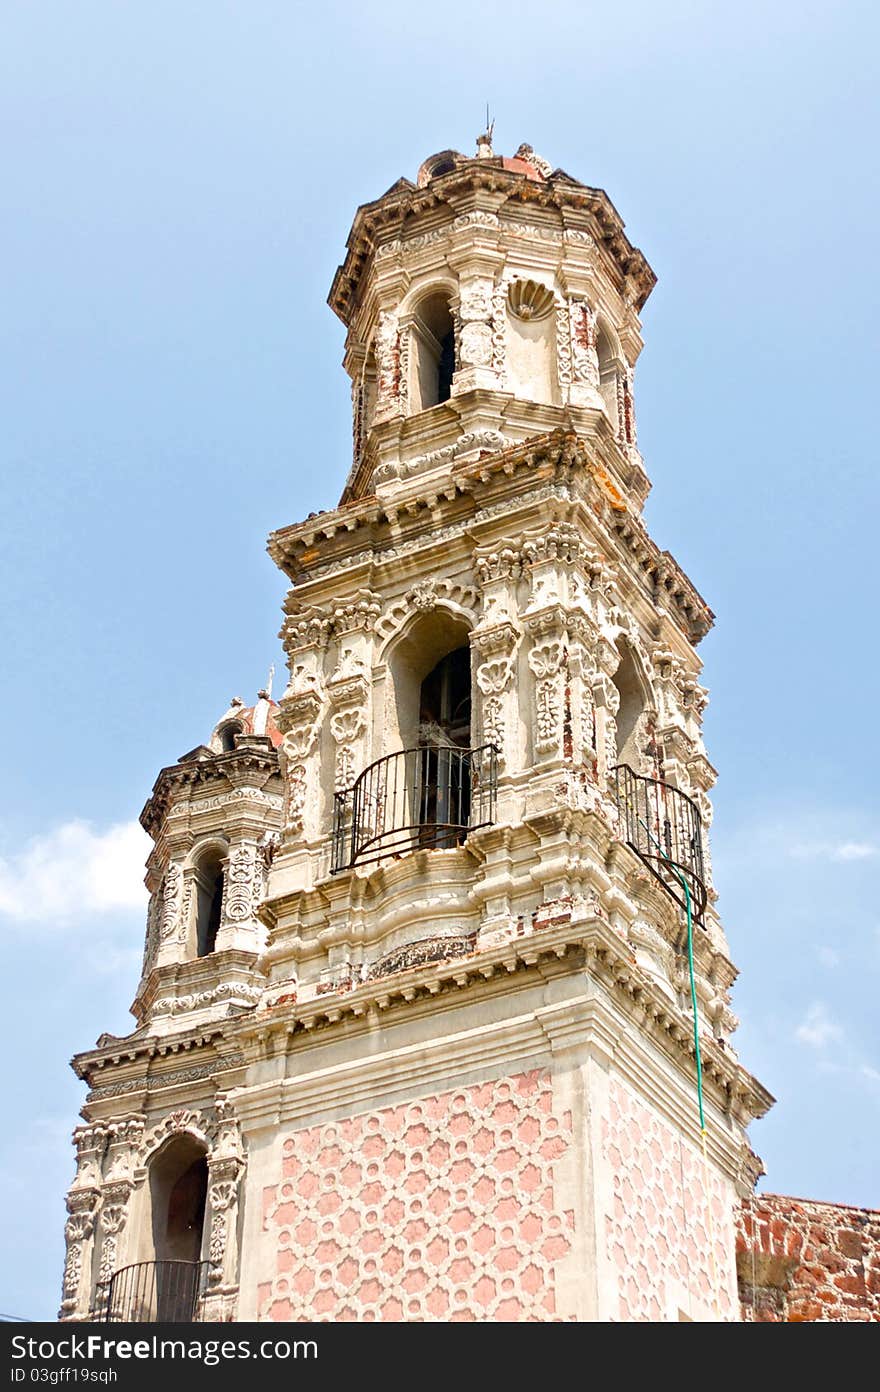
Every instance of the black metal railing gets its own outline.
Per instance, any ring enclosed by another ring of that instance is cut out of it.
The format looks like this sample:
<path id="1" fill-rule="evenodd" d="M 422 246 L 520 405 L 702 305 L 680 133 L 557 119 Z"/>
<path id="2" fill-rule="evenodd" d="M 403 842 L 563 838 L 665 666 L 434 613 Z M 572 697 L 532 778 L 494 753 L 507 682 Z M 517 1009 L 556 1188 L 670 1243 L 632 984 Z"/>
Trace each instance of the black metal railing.
<path id="1" fill-rule="evenodd" d="M 435 745 L 406 749 L 376 760 L 361 773 L 351 788 L 335 794 L 333 827 L 332 866 L 334 873 L 361 863 L 424 848 L 450 847 L 461 843 L 470 830 L 492 824 L 496 816 L 497 780 L 497 748 L 489 743 L 475 749 Z"/>
<path id="2" fill-rule="evenodd" d="M 193 1262 L 165 1260 L 139 1263 L 119 1269 L 98 1288 L 98 1317 L 109 1322 L 143 1322 L 190 1323 L 198 1321 L 200 1302 L 205 1290 L 210 1263 L 206 1261 Z"/>
<path id="3" fill-rule="evenodd" d="M 636 773 L 629 765 L 620 764 L 611 771 L 612 787 L 621 821 L 623 838 L 682 908 L 686 908 L 686 897 L 681 876 L 686 882 L 691 899 L 693 919 L 701 923 L 706 907 L 707 897 L 704 868 L 700 812 L 692 799 L 670 784 Z"/>

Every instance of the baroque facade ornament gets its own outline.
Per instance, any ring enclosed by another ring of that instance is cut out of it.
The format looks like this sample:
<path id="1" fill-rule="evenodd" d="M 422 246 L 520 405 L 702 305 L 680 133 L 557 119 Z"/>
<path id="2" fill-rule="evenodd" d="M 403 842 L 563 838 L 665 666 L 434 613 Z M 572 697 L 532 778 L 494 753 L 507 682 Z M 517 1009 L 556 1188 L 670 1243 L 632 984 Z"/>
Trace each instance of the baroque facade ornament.
<path id="1" fill-rule="evenodd" d="M 543 753 L 557 753 L 561 750 L 563 713 L 563 695 L 561 689 L 561 674 L 565 658 L 564 644 L 560 638 L 535 644 L 528 655 L 528 663 L 535 677 L 535 723 L 534 738 L 536 751 Z"/>
<path id="2" fill-rule="evenodd" d="M 180 908 L 183 883 L 183 873 L 180 865 L 173 861 L 167 867 L 162 885 L 161 935 L 164 940 L 172 936 L 177 925 Z"/>
<path id="3" fill-rule="evenodd" d="M 256 873 L 256 845 L 252 842 L 243 842 L 234 848 L 229 857 L 226 876 L 225 909 L 226 917 L 235 922 L 241 922 L 253 917 Z"/>

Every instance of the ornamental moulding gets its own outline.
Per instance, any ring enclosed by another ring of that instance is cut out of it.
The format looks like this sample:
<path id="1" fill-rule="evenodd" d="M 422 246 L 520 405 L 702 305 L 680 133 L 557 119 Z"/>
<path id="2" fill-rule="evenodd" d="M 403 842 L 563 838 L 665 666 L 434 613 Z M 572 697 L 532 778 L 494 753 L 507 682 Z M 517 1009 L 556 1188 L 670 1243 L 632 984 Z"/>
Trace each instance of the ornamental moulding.
<path id="1" fill-rule="evenodd" d="M 140 1091 L 155 1091 L 185 1083 L 198 1081 L 218 1075 L 226 1070 L 238 1067 L 244 1062 L 244 1056 L 239 1052 L 230 1052 L 222 1057 L 200 1065 L 154 1074 L 146 1073 L 143 1077 L 129 1079 L 95 1088 L 90 1091 L 88 1101 L 94 1101 L 121 1096 Z"/>
<path id="2" fill-rule="evenodd" d="M 269 793 L 254 787 L 247 786 L 233 789 L 226 793 L 204 800 L 177 802 L 169 809 L 168 817 L 178 817 L 213 812 L 240 802 L 255 803 L 263 807 L 280 810 L 282 806 L 281 795 Z"/>
<path id="3" fill-rule="evenodd" d="M 454 581 L 430 579 L 412 587 L 402 598 L 391 605 L 376 625 L 376 634 L 383 648 L 406 624 L 415 612 L 427 612 L 441 606 L 456 611 L 472 623 L 476 618 L 478 599 L 477 591 L 469 586 Z"/>
<path id="4" fill-rule="evenodd" d="M 270 1021 L 260 1023 L 259 1041 L 253 1024 L 244 1036 L 265 1051 L 270 1035 L 277 1030 L 293 1041 L 301 1031 L 336 1027 L 344 1018 L 358 1020 L 371 1012 L 418 1010 L 442 992 L 480 988 L 496 973 L 510 973 L 565 957 L 569 951 L 584 951 L 586 972 L 606 984 L 611 1000 L 628 1014 L 636 1011 L 641 1033 L 685 1060 L 690 1074 L 693 1068 L 693 1043 L 690 1019 L 633 960 L 630 945 L 601 918 L 595 915 L 573 921 L 571 910 L 530 933 L 476 950 L 464 958 L 429 962 L 304 1003 L 293 1004 Z M 295 1075 L 254 1089 L 236 1100 L 244 1129 L 257 1124 L 265 1107 L 275 1119 L 282 1103 L 285 1116 L 307 1114 L 362 1095 L 371 1096 L 388 1080 L 400 1088 L 408 1081 L 407 1061 L 392 1049 L 386 1056 L 367 1063 L 362 1059 L 330 1075 L 310 1075 L 303 1085 Z M 773 1102 L 769 1094 L 722 1046 L 707 1038 L 703 1058 L 705 1082 L 717 1105 L 740 1116 L 761 1117 Z M 424 1084 L 439 1070 L 466 1071 L 470 1049 L 483 1067 L 491 1054 L 492 1029 L 485 1029 L 477 1037 L 461 1036 L 458 1053 L 451 1057 L 447 1038 L 430 1058 L 425 1047 L 411 1064 L 412 1075 Z M 499 1057 L 507 1057 L 510 1047 L 534 1053 L 543 1033 L 536 1017 L 497 1028 Z M 574 1012 L 574 1019 L 597 1008 L 596 996 L 551 1008 L 547 1017 Z M 693 1126 L 693 1111 L 689 1094 L 679 1121 Z M 629 1049 L 626 1033 L 614 1028 L 615 1049 Z M 627 1068 L 635 1068 L 628 1054 Z"/>

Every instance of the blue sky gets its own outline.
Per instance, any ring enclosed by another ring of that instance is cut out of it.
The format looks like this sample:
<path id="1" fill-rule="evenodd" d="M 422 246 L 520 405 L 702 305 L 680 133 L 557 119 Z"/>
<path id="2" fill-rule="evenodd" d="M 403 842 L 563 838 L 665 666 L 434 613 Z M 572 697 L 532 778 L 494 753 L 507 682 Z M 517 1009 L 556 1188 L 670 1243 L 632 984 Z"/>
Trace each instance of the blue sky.
<path id="1" fill-rule="evenodd" d="M 510 154 L 523 139 L 578 178 L 606 189 L 660 278 L 643 316 L 646 345 L 635 380 L 640 443 L 654 487 L 646 519 L 717 611 L 717 629 L 704 641 L 708 751 L 719 770 L 713 847 L 722 911 L 741 978 L 736 989 L 740 1054 L 780 1101 L 752 1134 L 774 1190 L 879 1207 L 880 1060 L 874 1006 L 880 981 L 880 823 L 876 795 L 876 552 L 869 535 L 878 500 L 874 430 L 877 184 L 875 179 L 877 11 L 859 3 L 548 3 L 338 4 L 155 0 L 149 6 L 14 0 L 4 11 L 0 64 L 0 453 L 3 530 L 0 622 L 7 708 L 0 813 L 0 900 L 6 1124 L 0 1147 L 0 1310 L 52 1319 L 60 1296 L 64 1192 L 73 1170 L 67 1139 L 84 1095 L 66 1061 L 104 1030 L 127 1031 L 143 936 L 142 837 L 135 821 L 158 770 L 205 737 L 234 694 L 251 697 L 275 661 L 283 586 L 263 548 L 268 531 L 335 503 L 348 467 L 350 419 L 340 326 L 324 303 L 354 210 L 447 145 L 470 151 L 491 101 L 498 149 Z"/>

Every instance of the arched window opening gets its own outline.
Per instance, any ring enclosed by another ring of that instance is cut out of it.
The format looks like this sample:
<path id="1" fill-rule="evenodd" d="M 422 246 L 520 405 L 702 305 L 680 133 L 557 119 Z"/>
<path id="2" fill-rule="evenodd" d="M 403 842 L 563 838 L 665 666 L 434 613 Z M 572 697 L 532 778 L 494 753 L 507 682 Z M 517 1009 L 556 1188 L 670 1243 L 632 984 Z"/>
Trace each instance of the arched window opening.
<path id="1" fill-rule="evenodd" d="M 622 659 L 613 679 L 620 699 L 616 718 L 618 762 L 627 764 L 637 771 L 644 771 L 646 760 L 644 725 L 642 719 L 646 706 L 643 685 L 640 679 L 632 651 L 625 642 L 617 645 Z"/>
<path id="2" fill-rule="evenodd" d="M 214 952 L 221 919 L 224 883 L 223 868 L 223 858 L 219 850 L 215 850 L 196 864 L 197 916 L 196 945 L 198 958 L 204 957 Z"/>
<path id="3" fill-rule="evenodd" d="M 439 606 L 433 610 L 419 614 L 393 646 L 388 655 L 388 664 L 392 682 L 393 702 L 385 752 L 415 747 L 423 743 L 423 726 L 433 720 L 441 731 L 452 724 L 454 709 L 458 709 L 456 720 L 460 738 L 453 739 L 447 729 L 443 742 L 467 745 L 470 741 L 469 712 L 465 732 L 461 701 L 470 699 L 469 628 L 462 618 Z"/>
<path id="4" fill-rule="evenodd" d="M 462 838 L 461 828 L 468 826 L 470 815 L 471 776 L 470 764 L 456 751 L 470 746 L 471 699 L 470 649 L 463 646 L 451 651 L 439 661 L 422 681 L 420 689 L 419 744 L 423 751 L 419 771 L 419 805 L 420 843 L 431 845 L 452 845 Z"/>
<path id="5" fill-rule="evenodd" d="M 470 741 L 471 703 L 470 648 L 463 645 L 442 658 L 422 681 L 420 691 L 420 744 L 451 744 L 466 748 Z"/>
<path id="6" fill-rule="evenodd" d="M 235 737 L 243 732 L 240 724 L 236 722 L 229 722 L 220 729 L 219 734 L 219 738 L 222 752 L 232 752 L 235 748 Z"/>
<path id="7" fill-rule="evenodd" d="M 205 1147 L 192 1136 L 177 1136 L 157 1154 L 150 1167 L 150 1190 L 153 1248 L 157 1265 L 155 1286 L 156 1320 L 174 1322 L 185 1319 L 194 1306 L 199 1284 L 199 1269 L 195 1264 L 201 1261 L 208 1186 L 208 1168 Z M 182 1268 L 177 1263 L 193 1264 Z"/>
<path id="8" fill-rule="evenodd" d="M 352 865 L 421 849 L 459 846 L 474 829 L 493 824 L 496 814 L 497 772 L 494 745 L 475 748 L 472 730 L 471 654 L 466 616 L 441 604 L 416 613 L 383 655 L 389 680 L 383 705 L 383 752 L 359 775 L 351 789 L 337 793 L 334 808 L 333 873 Z"/>
<path id="9" fill-rule="evenodd" d="M 454 325 L 448 299 L 442 292 L 436 292 L 419 303 L 412 324 L 414 379 L 412 386 L 412 397 L 415 411 L 425 410 L 450 398 L 455 365 L 455 348 Z"/>

